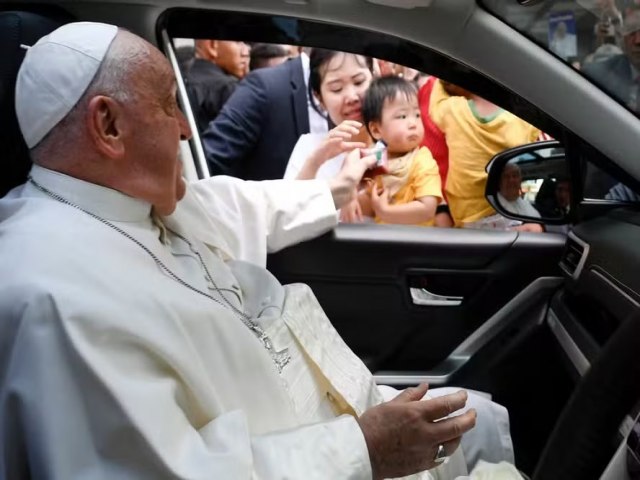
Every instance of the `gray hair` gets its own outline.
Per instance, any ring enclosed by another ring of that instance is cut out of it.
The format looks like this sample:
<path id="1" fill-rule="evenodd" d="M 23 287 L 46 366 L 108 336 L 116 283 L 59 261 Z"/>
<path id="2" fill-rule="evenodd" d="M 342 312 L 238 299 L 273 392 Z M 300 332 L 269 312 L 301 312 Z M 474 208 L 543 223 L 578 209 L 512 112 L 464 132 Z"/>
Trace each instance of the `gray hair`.
<path id="1" fill-rule="evenodd" d="M 149 49 L 142 39 L 125 31 L 120 30 L 114 39 L 107 52 L 97 73 L 85 92 L 68 114 L 30 151 L 33 162 L 39 164 L 44 162 L 53 155 L 60 155 L 65 152 L 69 152 L 71 147 L 80 145 L 85 134 L 83 127 L 89 102 L 94 96 L 103 95 L 122 103 L 134 102 L 138 98 L 131 79 L 133 73 L 148 59 Z"/>

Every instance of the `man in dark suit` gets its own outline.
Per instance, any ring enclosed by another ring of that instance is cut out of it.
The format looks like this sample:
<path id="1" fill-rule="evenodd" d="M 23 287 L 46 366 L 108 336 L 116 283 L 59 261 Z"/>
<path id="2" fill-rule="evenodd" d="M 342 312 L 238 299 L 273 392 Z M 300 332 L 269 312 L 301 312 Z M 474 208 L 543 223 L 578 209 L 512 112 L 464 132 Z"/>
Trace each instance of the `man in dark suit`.
<path id="1" fill-rule="evenodd" d="M 199 131 L 206 129 L 210 121 L 214 119 L 235 89 L 238 82 L 248 71 L 250 48 L 246 43 L 237 41 L 203 40 L 195 40 L 195 59 L 191 64 L 186 75 L 186 87 Z"/>
<path id="2" fill-rule="evenodd" d="M 301 134 L 310 133 L 310 111 L 305 74 L 304 61 L 308 62 L 308 57 L 304 58 L 304 54 L 275 67 L 260 69 L 249 73 L 239 84 L 215 120 L 211 122 L 202 136 L 203 149 L 212 175 L 224 174 L 251 180 L 275 179 L 283 177 L 292 150 Z M 326 119 L 322 128 L 326 128 Z M 317 119 L 313 124 L 318 125 Z"/>
<path id="3" fill-rule="evenodd" d="M 614 56 L 607 60 L 588 64 L 584 68 L 582 72 L 620 101 L 638 114 L 640 113 L 640 10 L 632 10 L 626 17 L 622 26 L 622 31 L 624 42 L 624 54 Z"/>

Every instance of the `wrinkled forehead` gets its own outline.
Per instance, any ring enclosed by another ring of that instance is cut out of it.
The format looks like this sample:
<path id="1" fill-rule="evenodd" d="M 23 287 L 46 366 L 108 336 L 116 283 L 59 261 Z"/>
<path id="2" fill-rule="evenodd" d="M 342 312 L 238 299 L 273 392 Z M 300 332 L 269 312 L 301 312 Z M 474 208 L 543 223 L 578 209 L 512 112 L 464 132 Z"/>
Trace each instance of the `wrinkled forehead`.
<path id="1" fill-rule="evenodd" d="M 145 42 L 147 46 L 147 53 L 146 58 L 142 65 L 137 69 L 136 76 L 141 82 L 142 93 L 150 94 L 155 92 L 147 90 L 147 87 L 153 87 L 153 90 L 158 89 L 162 91 L 171 89 L 175 84 L 175 75 L 167 58 L 155 47 L 147 42 Z"/>
<path id="2" fill-rule="evenodd" d="M 520 168 L 517 164 L 513 163 L 507 163 L 504 168 L 503 173 L 503 175 L 521 175 L 521 172 Z"/>

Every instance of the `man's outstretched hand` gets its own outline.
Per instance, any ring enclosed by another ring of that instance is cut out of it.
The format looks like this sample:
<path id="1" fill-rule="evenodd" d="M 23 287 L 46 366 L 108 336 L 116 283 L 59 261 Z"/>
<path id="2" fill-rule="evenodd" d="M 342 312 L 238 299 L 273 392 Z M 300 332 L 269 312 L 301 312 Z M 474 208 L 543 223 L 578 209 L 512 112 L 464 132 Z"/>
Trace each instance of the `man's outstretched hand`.
<path id="1" fill-rule="evenodd" d="M 339 173 L 333 178 L 329 180 L 330 187 L 336 208 L 338 209 L 355 199 L 358 187 L 366 170 L 374 166 L 377 158 L 373 155 L 369 155 L 361 157 L 361 149 L 355 149 L 348 154 Z"/>
<path id="2" fill-rule="evenodd" d="M 459 445 L 462 434 L 474 427 L 477 413 L 471 410 L 461 415 L 449 418 L 444 418 L 465 406 L 467 398 L 466 392 L 462 391 L 428 400 L 421 400 L 429 389 L 425 383 L 416 387 L 406 389 L 394 399 L 367 410 L 358 420 L 368 447 L 374 479 L 401 477 L 435 467 L 434 459 L 440 444 L 444 446 L 447 456 L 451 455 Z"/>

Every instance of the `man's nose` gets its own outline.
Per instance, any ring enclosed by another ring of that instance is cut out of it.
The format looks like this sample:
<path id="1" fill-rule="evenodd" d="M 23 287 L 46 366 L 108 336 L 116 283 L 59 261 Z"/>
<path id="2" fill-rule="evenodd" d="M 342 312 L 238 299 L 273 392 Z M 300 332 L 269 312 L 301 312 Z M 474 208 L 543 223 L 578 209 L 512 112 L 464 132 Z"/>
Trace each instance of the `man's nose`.
<path id="1" fill-rule="evenodd" d="M 192 137 L 192 133 L 189 125 L 187 120 L 185 116 L 181 110 L 179 110 L 179 119 L 178 117 L 180 132 L 180 140 L 188 140 Z"/>

